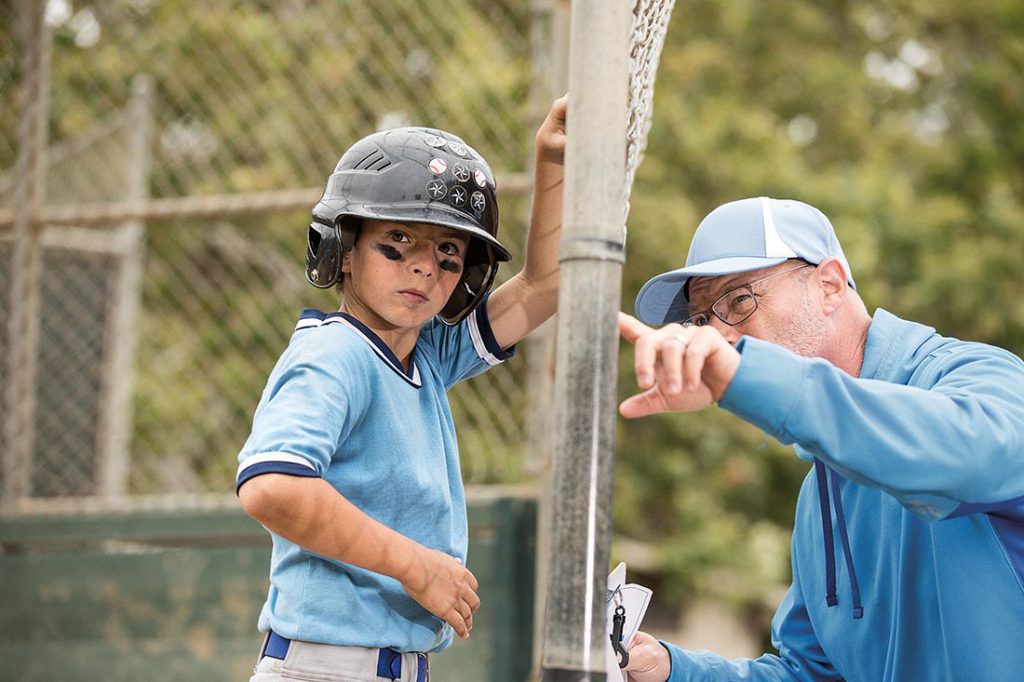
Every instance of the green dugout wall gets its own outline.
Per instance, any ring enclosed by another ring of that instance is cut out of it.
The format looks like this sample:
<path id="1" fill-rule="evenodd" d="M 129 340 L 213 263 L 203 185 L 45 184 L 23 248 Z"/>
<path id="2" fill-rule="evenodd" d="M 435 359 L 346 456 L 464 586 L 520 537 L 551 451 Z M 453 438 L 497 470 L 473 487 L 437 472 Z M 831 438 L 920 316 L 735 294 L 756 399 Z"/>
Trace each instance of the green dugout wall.
<path id="1" fill-rule="evenodd" d="M 256 631 L 257 614 L 267 591 L 270 544 L 267 532 L 238 509 L 213 511 L 156 511 L 116 514 L 8 518 L 0 521 L 0 654 L 6 680 L 80 680 L 247 680 L 262 638 Z M 432 658 L 434 680 L 520 682 L 528 676 L 531 662 L 535 553 L 536 501 L 533 496 L 486 492 L 469 496 L 470 545 L 469 566 L 479 580 L 481 603 L 471 638 Z"/>

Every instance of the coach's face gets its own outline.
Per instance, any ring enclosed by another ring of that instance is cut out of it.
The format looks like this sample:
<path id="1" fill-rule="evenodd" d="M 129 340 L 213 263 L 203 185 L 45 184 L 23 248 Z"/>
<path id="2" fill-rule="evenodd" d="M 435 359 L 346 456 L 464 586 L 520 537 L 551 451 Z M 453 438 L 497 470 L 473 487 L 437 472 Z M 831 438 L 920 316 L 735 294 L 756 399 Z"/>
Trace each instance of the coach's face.
<path id="1" fill-rule="evenodd" d="M 690 281 L 690 312 L 708 311 L 707 320 L 733 345 L 745 334 L 785 347 L 800 355 L 811 357 L 821 356 L 826 335 L 826 321 L 818 302 L 821 298 L 816 295 L 817 273 L 814 266 L 801 267 L 801 261 L 789 261 L 775 266 L 736 274 L 710 277 L 697 277 Z M 728 308 L 733 301 L 736 306 L 754 304 L 753 312 L 739 323 L 729 324 L 722 318 L 729 319 Z M 712 306 L 723 315 L 711 313 Z"/>

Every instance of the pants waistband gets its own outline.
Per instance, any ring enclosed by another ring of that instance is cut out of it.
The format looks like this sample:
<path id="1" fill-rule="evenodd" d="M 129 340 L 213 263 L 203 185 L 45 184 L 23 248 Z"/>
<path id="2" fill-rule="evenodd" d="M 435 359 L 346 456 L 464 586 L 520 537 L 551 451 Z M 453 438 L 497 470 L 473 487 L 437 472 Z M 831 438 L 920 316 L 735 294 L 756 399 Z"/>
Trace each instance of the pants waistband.
<path id="1" fill-rule="evenodd" d="M 403 653 L 389 647 L 378 648 L 377 667 L 376 673 L 378 677 L 391 680 L 400 680 L 402 676 Z M 271 630 L 265 640 L 260 656 L 261 658 L 265 656 L 281 660 L 285 659 L 292 642 L 291 640 L 282 636 Z M 421 653 L 414 653 L 416 660 L 416 682 L 429 682 L 429 666 L 427 654 Z"/>

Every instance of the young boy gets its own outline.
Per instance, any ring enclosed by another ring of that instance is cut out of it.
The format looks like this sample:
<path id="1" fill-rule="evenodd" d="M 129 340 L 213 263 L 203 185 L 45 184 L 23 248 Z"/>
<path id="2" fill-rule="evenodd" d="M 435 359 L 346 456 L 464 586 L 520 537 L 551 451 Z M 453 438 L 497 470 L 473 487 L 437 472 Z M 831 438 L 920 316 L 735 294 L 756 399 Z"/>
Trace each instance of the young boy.
<path id="1" fill-rule="evenodd" d="M 456 439 L 445 390 L 511 356 L 513 345 L 553 314 L 557 306 L 558 264 L 567 99 L 557 99 L 536 137 L 535 195 L 523 269 L 488 296 L 498 262 L 510 257 L 497 238 L 498 217 L 493 176 L 485 160 L 456 136 L 434 129 L 404 128 L 375 133 L 355 144 L 340 160 L 313 215 L 306 259 L 307 279 L 315 286 L 342 290 L 340 312 L 304 311 L 289 344 L 272 373 L 255 414 L 252 432 L 239 455 L 237 490 L 244 509 L 272 533 L 271 588 L 258 627 L 268 633 L 252 680 L 428 680 L 427 654 L 449 647 L 454 633 L 468 638 L 479 603 L 476 579 L 466 567 L 467 521 Z"/>

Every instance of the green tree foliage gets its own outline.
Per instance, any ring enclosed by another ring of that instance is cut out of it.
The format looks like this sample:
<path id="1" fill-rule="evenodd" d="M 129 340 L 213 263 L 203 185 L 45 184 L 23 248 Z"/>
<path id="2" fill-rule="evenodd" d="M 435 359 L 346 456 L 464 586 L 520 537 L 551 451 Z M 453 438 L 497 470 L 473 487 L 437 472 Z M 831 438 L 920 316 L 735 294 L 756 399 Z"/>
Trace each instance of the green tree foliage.
<path id="1" fill-rule="evenodd" d="M 928 3 L 915 0 L 794 2 L 688 0 L 677 6 L 658 74 L 654 120 L 647 155 L 634 188 L 624 289 L 624 310 L 631 311 L 633 297 L 647 277 L 682 265 L 691 235 L 701 217 L 724 201 L 759 195 L 801 199 L 820 207 L 835 224 L 865 303 L 936 327 L 943 334 L 989 342 L 1024 353 L 1024 181 L 1024 80 L 1024 4 L 1020 0 L 989 3 Z M 788 581 L 788 536 L 796 493 L 808 466 L 774 441 L 717 408 L 703 413 L 620 423 L 614 524 L 622 534 L 657 545 L 678 599 L 702 590 L 749 604 L 765 599 L 775 581 Z M 622 396 L 633 392 L 630 351 L 622 357 Z"/>
<path id="2" fill-rule="evenodd" d="M 623 308 L 631 312 L 634 294 L 649 276 L 682 265 L 690 236 L 701 217 L 718 204 L 747 195 L 802 198 L 826 211 L 837 228 L 864 300 L 958 337 L 983 340 L 1024 353 L 1024 290 L 1020 266 L 1024 243 L 1024 0 L 948 4 L 915 0 L 686 0 L 677 4 L 657 80 L 653 131 L 633 192 Z M 415 0 L 312 2 L 54 1 L 54 48 L 50 138 L 71 139 L 128 101 L 131 79 L 138 71 L 154 74 L 157 94 L 153 196 L 317 186 L 345 147 L 390 113 L 464 133 L 503 173 L 525 169 L 531 141 L 528 119 L 530 3 Z M 262 383 L 286 337 L 297 299 L 316 305 L 301 279 L 303 212 L 244 219 L 151 226 L 133 447 L 163 454 L 171 442 L 196 463 L 199 479 L 229 487 L 233 459 Z M 620 423 L 614 520 L 618 534 L 656 546 L 677 600 L 704 591 L 755 605 L 787 577 L 788 535 L 796 492 L 807 467 L 788 450 L 723 411 Z M 0 1 L 0 91 L 9 106 L 0 110 L 0 163 L 14 165 L 19 44 L 13 19 L 16 3 Z M 622 356 L 622 396 L 633 391 L 630 351 Z M 250 255 L 234 246 L 257 233 L 261 246 Z M 503 204 L 503 219 L 523 212 Z M 141 479 L 132 489 L 151 491 Z"/>

